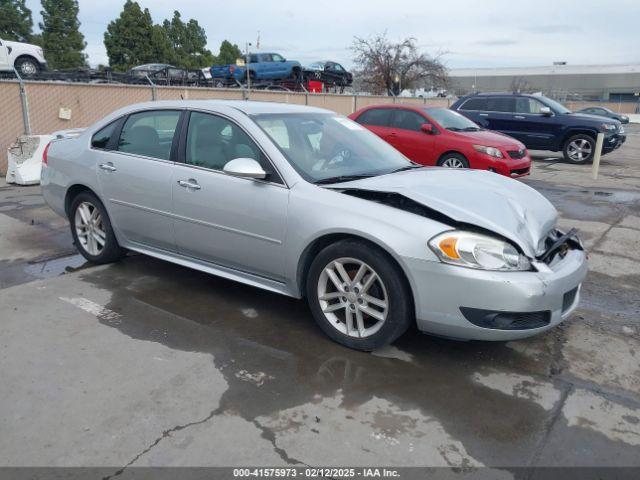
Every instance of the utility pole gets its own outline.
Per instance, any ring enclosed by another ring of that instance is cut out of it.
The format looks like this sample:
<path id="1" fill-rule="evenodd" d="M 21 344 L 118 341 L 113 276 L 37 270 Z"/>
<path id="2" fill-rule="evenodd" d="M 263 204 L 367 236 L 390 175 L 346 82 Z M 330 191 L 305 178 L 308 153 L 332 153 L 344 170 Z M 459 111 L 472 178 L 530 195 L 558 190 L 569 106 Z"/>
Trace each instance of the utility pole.
<path id="1" fill-rule="evenodd" d="M 249 42 L 246 42 L 246 57 L 245 64 L 247 80 L 247 90 L 250 91 L 251 87 L 251 77 L 249 68 L 250 58 L 250 47 L 253 45 Z"/>

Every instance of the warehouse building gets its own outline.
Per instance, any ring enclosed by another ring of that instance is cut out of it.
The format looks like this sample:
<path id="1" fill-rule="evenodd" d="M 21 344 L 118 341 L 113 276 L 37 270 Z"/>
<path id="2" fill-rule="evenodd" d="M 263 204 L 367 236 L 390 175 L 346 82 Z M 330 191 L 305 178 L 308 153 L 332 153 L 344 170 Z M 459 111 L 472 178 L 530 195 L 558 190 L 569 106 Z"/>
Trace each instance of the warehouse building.
<path id="1" fill-rule="evenodd" d="M 568 65 L 564 62 L 558 62 L 551 66 L 514 68 L 488 68 L 454 69 L 449 72 L 451 83 L 450 91 L 458 95 L 462 95 L 474 92 L 503 91 L 539 92 L 562 101 L 577 100 L 597 100 L 613 102 L 638 102 L 640 98 L 640 64 L 626 65 L 590 65 L 584 66 Z"/>

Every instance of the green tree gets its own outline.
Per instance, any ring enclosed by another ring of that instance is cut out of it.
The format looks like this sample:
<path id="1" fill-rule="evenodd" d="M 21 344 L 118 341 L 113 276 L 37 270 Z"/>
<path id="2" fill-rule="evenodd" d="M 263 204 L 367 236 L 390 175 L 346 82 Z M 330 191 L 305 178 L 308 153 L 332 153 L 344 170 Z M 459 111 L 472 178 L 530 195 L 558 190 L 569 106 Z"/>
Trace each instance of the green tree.
<path id="1" fill-rule="evenodd" d="M 33 24 L 32 13 L 30 9 L 26 7 L 25 0 L 0 0 L 0 38 L 7 40 L 25 42 L 31 41 Z"/>
<path id="2" fill-rule="evenodd" d="M 225 40 L 220 44 L 219 54 L 215 57 L 214 61 L 214 65 L 221 65 L 234 64 L 239 57 L 240 59 L 243 55 L 239 47 L 235 44 L 233 44 L 226 40 Z"/>
<path id="3" fill-rule="evenodd" d="M 171 63 L 172 58 L 171 45 L 163 27 L 159 25 L 154 25 L 149 10 L 145 8 L 143 12 L 138 2 L 127 0 L 119 17 L 110 22 L 104 35 L 104 41 L 111 68 L 117 71 L 124 71 L 134 66 L 147 63 Z"/>
<path id="4" fill-rule="evenodd" d="M 86 65 L 86 55 L 82 52 L 86 46 L 83 34 L 79 31 L 80 24 L 78 17 L 79 8 L 77 0 L 42 0 L 42 22 L 38 25 L 42 31 L 42 44 L 45 56 L 50 67 L 55 69 L 74 68 Z"/>
<path id="5" fill-rule="evenodd" d="M 206 34 L 204 30 L 195 19 L 191 19 L 186 23 L 182 21 L 180 13 L 174 10 L 174 15 L 170 22 L 168 19 L 163 22 L 163 28 L 170 43 L 172 48 L 172 62 L 174 65 L 186 68 L 200 68 L 212 65 L 214 60 L 212 53 L 206 48 L 207 40 Z"/>

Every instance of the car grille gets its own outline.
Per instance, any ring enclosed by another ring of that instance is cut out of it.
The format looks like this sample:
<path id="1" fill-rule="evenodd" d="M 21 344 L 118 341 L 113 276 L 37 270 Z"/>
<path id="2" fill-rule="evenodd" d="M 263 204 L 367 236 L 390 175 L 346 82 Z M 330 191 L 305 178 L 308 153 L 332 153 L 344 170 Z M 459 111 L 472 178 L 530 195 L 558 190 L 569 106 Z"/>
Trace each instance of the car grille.
<path id="1" fill-rule="evenodd" d="M 508 151 L 509 156 L 513 159 L 519 159 L 523 158 L 526 154 L 526 149 L 520 149 L 522 150 L 512 151 Z"/>
<path id="2" fill-rule="evenodd" d="M 530 168 L 529 167 L 525 167 L 527 168 L 515 169 L 510 171 L 511 175 L 523 175 L 529 173 Z"/>

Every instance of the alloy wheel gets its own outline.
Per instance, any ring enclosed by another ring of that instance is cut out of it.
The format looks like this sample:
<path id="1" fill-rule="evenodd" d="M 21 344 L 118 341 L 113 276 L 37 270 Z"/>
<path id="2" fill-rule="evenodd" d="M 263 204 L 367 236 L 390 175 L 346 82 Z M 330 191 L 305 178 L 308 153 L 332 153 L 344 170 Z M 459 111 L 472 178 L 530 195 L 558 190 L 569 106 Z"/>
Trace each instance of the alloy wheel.
<path id="1" fill-rule="evenodd" d="M 387 290 L 382 280 L 372 267 L 358 259 L 345 257 L 333 260 L 325 266 L 318 280 L 317 294 L 321 310 L 331 326 L 343 334 L 357 338 L 363 338 L 371 336 L 380 330 L 387 318 L 389 304 Z"/>
<path id="2" fill-rule="evenodd" d="M 96 206 L 88 202 L 82 202 L 76 209 L 74 221 L 76 234 L 81 247 L 88 253 L 93 256 L 99 255 L 105 247 L 106 241 L 106 233 L 102 217 Z"/>
<path id="3" fill-rule="evenodd" d="M 567 149 L 568 156 L 573 160 L 578 162 L 583 161 L 590 157 L 592 150 L 592 145 L 588 140 L 580 138 L 570 142 Z"/>
<path id="4" fill-rule="evenodd" d="M 455 157 L 449 157 L 442 162 L 441 166 L 449 168 L 465 168 L 463 161 Z"/>
<path id="5" fill-rule="evenodd" d="M 35 65 L 31 62 L 30 61 L 26 61 L 21 64 L 20 68 L 21 72 L 23 75 L 28 76 L 33 75 L 37 73 L 37 69 Z"/>

